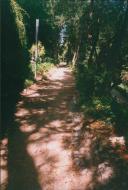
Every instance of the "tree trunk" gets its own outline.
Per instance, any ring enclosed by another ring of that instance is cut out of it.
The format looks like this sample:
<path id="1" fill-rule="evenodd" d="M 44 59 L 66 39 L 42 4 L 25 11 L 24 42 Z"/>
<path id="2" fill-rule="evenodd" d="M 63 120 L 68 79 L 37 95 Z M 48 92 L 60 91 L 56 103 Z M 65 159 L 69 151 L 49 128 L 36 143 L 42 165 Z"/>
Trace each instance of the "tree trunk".
<path id="1" fill-rule="evenodd" d="M 126 33 L 128 25 L 128 2 L 127 0 L 127 5 L 126 10 L 124 14 L 124 18 L 123 16 L 121 24 L 119 27 L 118 29 L 117 27 L 117 32 L 114 37 L 111 49 L 110 50 L 109 57 L 111 57 L 111 62 L 108 63 L 110 64 L 107 64 L 110 68 L 115 67 L 115 64 L 117 68 L 117 59 L 118 61 L 118 67 L 120 68 L 122 65 L 120 61 L 119 63 L 119 59 L 118 59 L 120 55 L 122 44 L 123 41 L 126 35 Z M 119 22 L 120 24 L 120 21 Z"/>
<path id="2" fill-rule="evenodd" d="M 78 59 L 79 51 L 79 45 L 78 45 L 75 51 L 73 57 L 72 62 L 73 68 L 75 66 Z"/>

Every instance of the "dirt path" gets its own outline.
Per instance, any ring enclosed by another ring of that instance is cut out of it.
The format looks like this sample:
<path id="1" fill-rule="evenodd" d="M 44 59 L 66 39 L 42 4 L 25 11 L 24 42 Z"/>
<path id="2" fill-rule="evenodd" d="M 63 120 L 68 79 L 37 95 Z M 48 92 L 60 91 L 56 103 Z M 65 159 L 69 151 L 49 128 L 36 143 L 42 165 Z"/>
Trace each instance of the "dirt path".
<path id="1" fill-rule="evenodd" d="M 123 186 L 116 185 L 119 178 L 122 181 L 121 177 L 122 173 L 118 175 L 116 179 L 114 177 L 114 167 L 117 168 L 112 163 L 108 154 L 105 159 L 98 155 L 106 155 L 103 151 L 107 151 L 102 148 L 97 146 L 97 141 L 96 134 L 94 134 L 87 128 L 84 133 L 80 130 L 83 125 L 83 115 L 75 108 L 75 93 L 76 95 L 74 78 L 69 68 L 61 67 L 63 68 L 56 68 L 52 69 L 48 76 L 48 80 L 38 82 L 22 93 L 22 98 L 17 105 L 15 116 L 16 121 L 13 126 L 14 132 L 9 136 L 8 157 L 8 190 L 101 190 L 114 190 L 118 189 L 121 190 Z M 80 137 L 82 132 L 84 134 L 84 138 L 79 142 Z M 113 186 L 109 186 L 111 178 Z M 125 190 L 126 184 L 124 183 L 124 186 L 123 190 Z M 98 149 L 102 149 L 99 154 Z M 122 170 L 126 167 L 121 166 Z M 107 187 L 103 185 L 107 183 Z M 125 182 L 124 178 L 123 182 Z"/>
<path id="2" fill-rule="evenodd" d="M 49 74 L 49 80 L 44 82 L 39 82 L 35 84 L 30 88 L 22 94 L 23 98 L 18 104 L 16 114 L 16 119 L 18 126 L 10 145 L 11 150 L 10 159 L 9 190 L 13 189 L 14 190 L 32 190 L 36 190 L 40 189 L 47 190 L 80 190 L 85 189 L 89 183 L 91 179 L 91 173 L 87 173 L 87 170 L 83 171 L 78 175 L 73 169 L 71 141 L 72 143 L 72 132 L 74 127 L 82 125 L 82 119 L 80 115 L 74 111 L 73 97 L 75 93 L 74 84 L 74 80 L 70 70 L 67 68 L 58 68 L 52 70 Z"/>

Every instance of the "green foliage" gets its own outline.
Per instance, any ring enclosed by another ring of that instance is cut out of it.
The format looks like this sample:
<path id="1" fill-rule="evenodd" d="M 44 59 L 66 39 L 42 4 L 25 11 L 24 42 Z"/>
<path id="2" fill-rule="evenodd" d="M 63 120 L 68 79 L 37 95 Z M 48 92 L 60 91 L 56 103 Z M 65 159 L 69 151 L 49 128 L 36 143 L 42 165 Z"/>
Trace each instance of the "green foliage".
<path id="1" fill-rule="evenodd" d="M 26 88 L 32 85 L 33 84 L 33 80 L 27 79 L 26 79 L 24 83 L 24 88 Z"/>
<path id="2" fill-rule="evenodd" d="M 124 67 L 122 71 L 121 72 L 121 79 L 123 84 L 127 86 L 128 86 L 128 67 Z"/>
<path id="3" fill-rule="evenodd" d="M 113 101 L 112 98 L 108 97 L 97 97 L 99 96 L 95 97 L 96 96 L 92 97 L 89 101 L 85 101 L 82 105 L 82 108 L 86 116 L 88 115 L 96 119 L 101 119 L 107 122 L 111 122 L 111 123 L 115 121 L 115 118 L 116 116 L 112 110 L 112 107 L 111 106 Z"/>
<path id="4" fill-rule="evenodd" d="M 42 75 L 40 76 L 44 76 L 50 69 L 54 67 L 54 64 L 49 62 L 43 62 L 45 63 L 37 64 L 37 74 Z"/>
<path id="5" fill-rule="evenodd" d="M 37 45 L 35 44 L 33 44 L 29 51 L 30 53 L 31 59 L 35 57 L 36 51 L 38 51 L 38 57 L 39 61 L 41 58 L 41 62 L 43 60 L 45 53 L 45 49 L 41 42 L 39 40 L 38 45 L 38 50 L 37 49 Z"/>
<path id="6" fill-rule="evenodd" d="M 121 91 L 122 91 L 128 95 L 128 86 L 126 84 L 120 83 L 122 84 L 118 85 L 118 89 Z"/>
<path id="7" fill-rule="evenodd" d="M 121 94 L 127 99 L 128 99 L 128 67 L 126 66 L 124 66 L 121 72 L 120 79 L 121 77 L 121 82 L 118 86 L 117 84 L 117 87 L 116 87 Z"/>
<path id="8" fill-rule="evenodd" d="M 49 61 L 50 62 L 46 61 L 48 62 L 39 63 L 38 62 L 36 66 L 37 76 L 42 76 L 40 77 L 45 78 L 46 74 L 47 76 L 48 71 L 54 67 L 54 63 L 53 63 Z M 29 71 L 30 69 L 29 76 L 28 74 L 27 78 L 24 83 L 24 87 L 26 88 L 30 86 L 34 83 L 35 79 L 34 78 L 34 69 L 35 69 L 34 65 L 30 64 L 29 67 Z M 48 58 L 46 58 L 50 60 L 52 59 Z"/>
<path id="9" fill-rule="evenodd" d="M 45 62 L 49 64 L 52 63 L 50 64 L 55 64 L 55 60 L 53 58 L 49 57 L 45 57 L 44 59 L 44 63 Z"/>
<path id="10" fill-rule="evenodd" d="M 10 3 L 12 11 L 14 15 L 16 26 L 18 31 L 19 37 L 22 47 L 26 48 L 25 47 L 27 46 L 27 42 L 26 29 L 25 25 L 24 16 L 27 15 L 27 12 L 18 4 L 16 0 L 10 0 Z"/>
<path id="11" fill-rule="evenodd" d="M 104 94 L 109 95 L 110 91 L 109 90 L 111 86 L 111 72 L 108 71 L 108 72 L 103 68 L 98 71 L 96 67 L 92 65 L 93 66 L 90 66 L 84 62 L 80 64 L 79 65 L 76 74 L 76 78 L 77 86 L 82 95 L 84 99 L 91 98 L 93 96 L 106 95 Z"/>
<path id="12" fill-rule="evenodd" d="M 115 118 L 116 128 L 119 133 L 124 133 L 125 137 L 126 135 L 128 139 L 128 128 L 127 130 L 128 124 L 128 108 L 127 104 L 121 104 L 119 103 L 114 99 L 111 105 L 112 110 L 115 115 Z"/>
<path id="13" fill-rule="evenodd" d="M 63 61 L 64 61 L 66 60 L 66 56 L 68 51 L 68 42 L 65 42 L 63 46 L 62 45 L 60 49 L 59 58 L 60 62 Z"/>
<path id="14" fill-rule="evenodd" d="M 79 67 L 76 73 L 76 78 L 77 86 L 81 94 L 83 99 L 86 98 L 88 98 L 92 96 L 93 95 L 94 87 L 94 74 L 93 70 L 88 67 L 88 65 L 80 64 L 79 63 Z"/>

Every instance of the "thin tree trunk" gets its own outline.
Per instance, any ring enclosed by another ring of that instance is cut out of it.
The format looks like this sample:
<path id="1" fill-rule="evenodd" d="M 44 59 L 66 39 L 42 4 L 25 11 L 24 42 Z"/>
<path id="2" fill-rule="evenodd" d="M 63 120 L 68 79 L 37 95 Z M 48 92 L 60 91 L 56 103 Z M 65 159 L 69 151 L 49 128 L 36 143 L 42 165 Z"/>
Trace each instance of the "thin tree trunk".
<path id="1" fill-rule="evenodd" d="M 91 63 L 93 59 L 93 55 L 95 54 L 97 44 L 99 37 L 99 28 L 98 31 L 93 43 L 92 47 L 89 58 L 88 63 Z"/>
<path id="2" fill-rule="evenodd" d="M 73 68 L 75 66 L 78 59 L 79 51 L 79 45 L 78 45 L 75 52 L 74 53 L 72 61 Z"/>

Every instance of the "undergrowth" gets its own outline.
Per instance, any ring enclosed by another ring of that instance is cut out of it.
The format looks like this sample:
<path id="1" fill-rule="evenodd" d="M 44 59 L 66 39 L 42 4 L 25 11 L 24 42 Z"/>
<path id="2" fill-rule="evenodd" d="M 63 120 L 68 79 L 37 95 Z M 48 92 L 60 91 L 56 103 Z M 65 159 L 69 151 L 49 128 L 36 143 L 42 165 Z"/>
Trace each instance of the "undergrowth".
<path id="1" fill-rule="evenodd" d="M 41 76 L 41 78 L 45 77 L 48 71 L 54 67 L 54 63 L 53 62 L 49 62 L 51 61 L 50 59 L 46 59 L 45 62 L 41 63 L 37 63 L 36 68 L 37 76 Z M 29 70 L 30 70 L 28 78 L 26 79 L 24 83 L 24 87 L 26 88 L 32 85 L 36 80 L 34 78 L 34 71 L 35 67 L 34 64 L 30 64 L 29 66 Z"/>
<path id="2" fill-rule="evenodd" d="M 76 85 L 80 95 L 79 104 L 82 109 L 84 113 L 86 118 L 90 117 L 97 120 L 102 120 L 106 122 L 106 124 L 110 124 L 112 125 L 119 135 L 123 135 L 128 139 L 128 111 L 128 107 L 124 102 L 123 104 L 119 102 L 118 101 L 118 97 L 112 97 L 111 92 L 113 88 L 113 86 L 111 86 L 111 78 L 110 73 L 105 74 L 107 73 L 105 71 L 101 73 L 96 72 L 94 68 L 89 68 L 88 66 L 84 65 L 80 65 L 78 69 L 75 71 L 76 81 Z M 127 92 L 126 94 L 125 91 L 127 91 L 126 87 L 125 90 L 123 89 L 125 96 L 122 94 L 125 98 L 127 96 Z M 120 88 L 123 86 L 119 86 Z"/>

